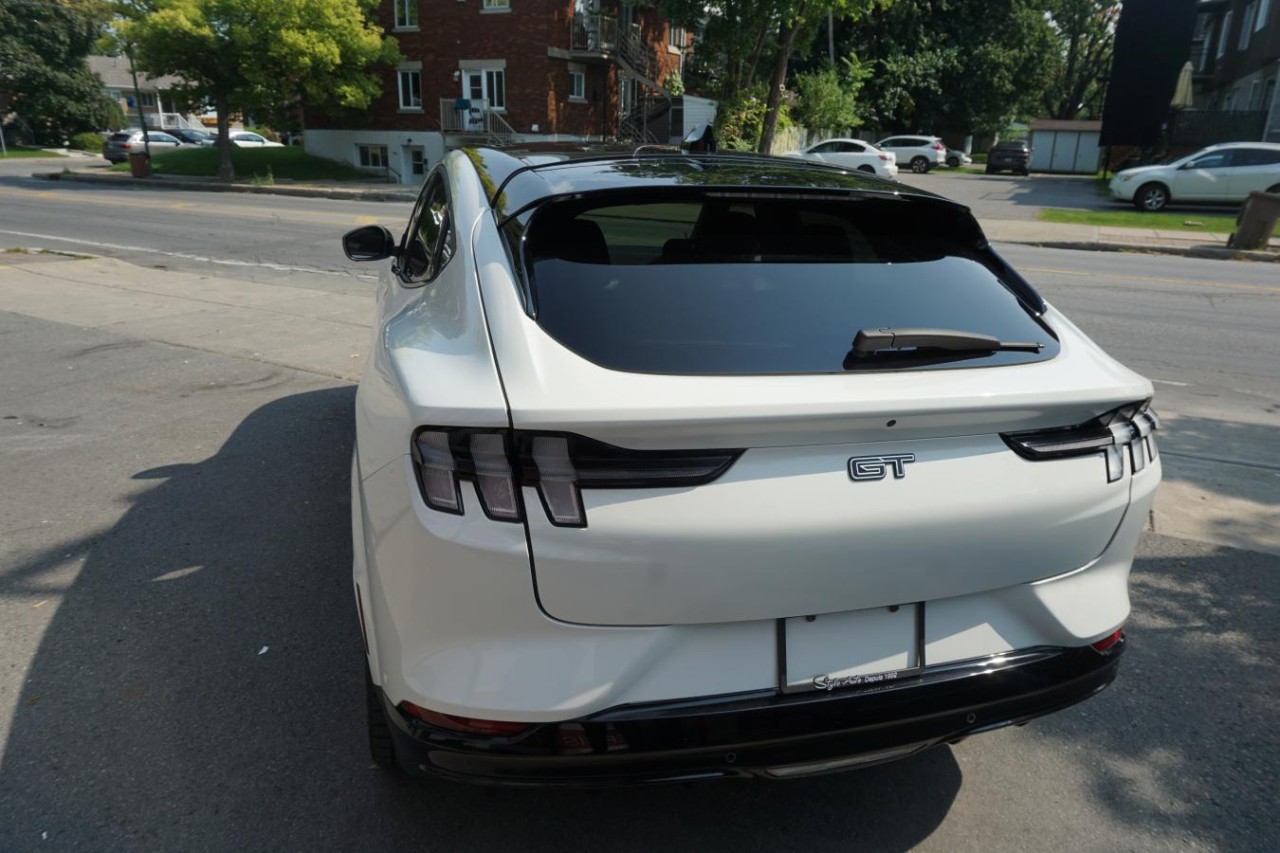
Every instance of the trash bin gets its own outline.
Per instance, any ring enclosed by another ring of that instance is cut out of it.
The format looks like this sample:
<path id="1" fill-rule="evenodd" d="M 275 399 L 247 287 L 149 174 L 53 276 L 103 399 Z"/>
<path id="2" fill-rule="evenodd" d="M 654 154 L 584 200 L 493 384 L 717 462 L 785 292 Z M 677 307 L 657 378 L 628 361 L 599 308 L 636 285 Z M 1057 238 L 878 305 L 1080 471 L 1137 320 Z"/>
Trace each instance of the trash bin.
<path id="1" fill-rule="evenodd" d="M 1228 246 L 1239 249 L 1251 250 L 1267 248 L 1270 236 L 1280 218 L 1280 194 L 1251 191 L 1237 219 L 1237 229 L 1228 240 Z"/>
<path id="2" fill-rule="evenodd" d="M 129 154 L 129 159 L 131 175 L 136 178 L 143 178 L 148 177 L 151 175 L 148 155 L 144 152 L 135 152 Z"/>

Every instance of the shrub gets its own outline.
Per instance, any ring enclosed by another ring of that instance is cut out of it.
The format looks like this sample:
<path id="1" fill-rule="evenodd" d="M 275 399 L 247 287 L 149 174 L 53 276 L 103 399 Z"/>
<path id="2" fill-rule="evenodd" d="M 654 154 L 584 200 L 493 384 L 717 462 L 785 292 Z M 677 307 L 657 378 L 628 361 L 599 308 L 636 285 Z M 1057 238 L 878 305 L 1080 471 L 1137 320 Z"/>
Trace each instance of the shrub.
<path id="1" fill-rule="evenodd" d="M 104 140 L 103 136 L 95 132 L 82 132 L 72 136 L 69 142 L 69 148 L 77 150 L 96 152 L 102 151 Z"/>

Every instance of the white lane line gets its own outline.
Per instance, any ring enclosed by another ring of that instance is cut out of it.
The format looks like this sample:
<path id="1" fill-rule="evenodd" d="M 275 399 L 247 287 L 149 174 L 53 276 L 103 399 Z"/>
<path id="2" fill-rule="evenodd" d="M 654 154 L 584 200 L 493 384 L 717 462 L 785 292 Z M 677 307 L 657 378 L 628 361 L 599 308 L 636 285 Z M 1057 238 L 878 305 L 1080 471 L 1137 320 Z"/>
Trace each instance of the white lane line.
<path id="1" fill-rule="evenodd" d="M 228 259 L 221 259 L 187 253 L 167 251 L 144 247 L 102 242 L 51 235 L 5 230 L 0 230 L 2 234 L 40 240 L 52 240 L 104 249 L 161 255 L 199 262 L 240 267 L 256 267 L 285 272 L 295 272 L 371 280 L 377 281 L 377 276 L 278 264 L 267 262 L 257 262 Z"/>
<path id="2" fill-rule="evenodd" d="M 1163 384 L 1181 387 L 1189 387 L 1190 383 L 1181 382 L 1168 380 L 1152 379 L 1152 382 L 1158 384 Z"/>

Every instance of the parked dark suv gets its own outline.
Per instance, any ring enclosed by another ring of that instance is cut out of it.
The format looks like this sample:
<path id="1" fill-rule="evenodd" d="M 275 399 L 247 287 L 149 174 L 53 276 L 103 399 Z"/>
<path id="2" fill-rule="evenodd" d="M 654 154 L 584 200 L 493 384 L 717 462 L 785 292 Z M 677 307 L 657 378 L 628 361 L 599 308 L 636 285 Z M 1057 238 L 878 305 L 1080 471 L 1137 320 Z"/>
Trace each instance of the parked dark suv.
<path id="1" fill-rule="evenodd" d="M 989 150 L 987 164 L 985 170 L 986 174 L 994 174 L 1006 169 L 1023 175 L 1029 175 L 1029 169 L 1031 150 L 1026 140 L 999 141 Z"/>

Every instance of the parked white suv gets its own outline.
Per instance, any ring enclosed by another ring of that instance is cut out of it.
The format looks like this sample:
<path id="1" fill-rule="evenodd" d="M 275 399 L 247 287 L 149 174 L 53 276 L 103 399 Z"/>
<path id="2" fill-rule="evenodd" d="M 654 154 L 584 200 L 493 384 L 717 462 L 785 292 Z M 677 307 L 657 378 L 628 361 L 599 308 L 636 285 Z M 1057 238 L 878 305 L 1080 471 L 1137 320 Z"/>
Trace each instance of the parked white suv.
<path id="1" fill-rule="evenodd" d="M 877 763 L 1055 711 L 1094 695 L 1114 678 L 1123 647 L 1129 568 L 1159 480 L 1151 383 L 1112 360 L 993 251 L 968 209 L 930 194 L 797 159 L 675 154 L 535 163 L 481 148 L 448 154 L 428 178 L 402 238 L 375 224 L 347 233 L 343 247 L 352 260 L 389 260 L 379 290 L 374 348 L 358 391 L 352 481 L 354 593 L 368 664 L 369 737 L 375 762 L 419 773 L 505 784 L 623 783 L 749 775 L 783 778 Z"/>
<path id="2" fill-rule="evenodd" d="M 900 169 L 904 164 L 916 173 L 925 173 L 936 167 L 946 164 L 947 148 L 940 138 L 917 135 L 900 135 L 889 137 L 875 144 L 877 149 L 895 154 Z"/>
<path id="3" fill-rule="evenodd" d="M 1115 198 L 1132 202 L 1139 210 L 1152 212 L 1164 209 L 1169 203 L 1243 202 L 1253 190 L 1280 193 L 1280 143 L 1248 142 L 1215 145 L 1165 164 L 1125 169 L 1115 175 L 1110 184 L 1110 191 Z"/>

